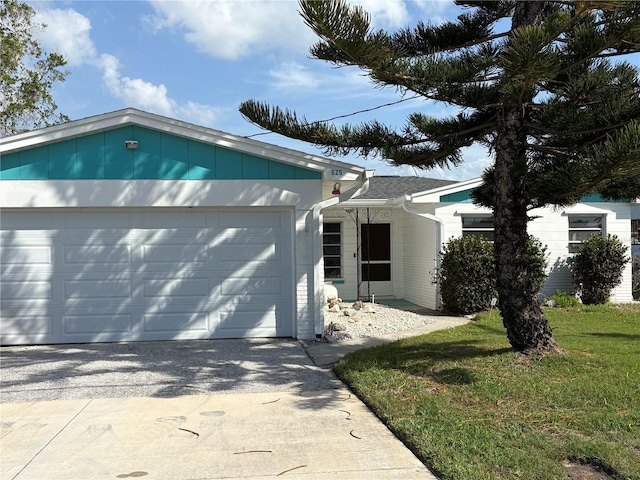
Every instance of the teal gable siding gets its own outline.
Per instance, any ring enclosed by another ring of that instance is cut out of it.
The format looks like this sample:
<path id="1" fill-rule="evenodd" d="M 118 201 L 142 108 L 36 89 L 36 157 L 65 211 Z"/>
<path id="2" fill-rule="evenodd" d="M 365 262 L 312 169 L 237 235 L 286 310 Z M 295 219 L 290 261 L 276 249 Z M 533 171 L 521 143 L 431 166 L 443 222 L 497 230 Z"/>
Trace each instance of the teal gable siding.
<path id="1" fill-rule="evenodd" d="M 309 179 L 318 180 L 322 178 L 321 172 L 295 166 L 192 140 L 147 128 L 131 125 L 0 156 L 0 180 L 93 179 L 117 179 L 212 180 L 220 179 L 235 180 L 288 180 Z M 127 150 L 124 145 L 125 140 L 137 140 L 140 147 L 136 150 Z"/>
<path id="2" fill-rule="evenodd" d="M 19 153 L 11 153 L 13 154 L 4 155 L 0 156 L 0 180 L 20 180 L 20 157 Z"/>
<path id="3" fill-rule="evenodd" d="M 470 195 L 473 189 L 466 190 L 449 194 L 440 196 L 440 202 L 468 203 L 472 203 L 472 199 Z"/>
<path id="4" fill-rule="evenodd" d="M 440 202 L 472 203 L 471 193 L 473 189 L 470 189 L 458 192 L 440 196 Z M 624 200 L 616 201 L 611 201 L 603 199 L 600 195 L 589 195 L 584 197 L 579 201 L 582 203 L 628 203 Z"/>

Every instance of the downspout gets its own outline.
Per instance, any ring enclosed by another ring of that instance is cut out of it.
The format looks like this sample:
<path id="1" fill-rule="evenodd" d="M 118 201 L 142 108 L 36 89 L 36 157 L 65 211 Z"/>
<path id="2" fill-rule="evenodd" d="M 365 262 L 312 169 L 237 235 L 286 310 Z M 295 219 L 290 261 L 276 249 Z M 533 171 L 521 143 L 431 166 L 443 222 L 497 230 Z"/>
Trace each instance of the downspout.
<path id="1" fill-rule="evenodd" d="M 434 215 L 420 211 L 411 206 L 411 201 L 406 195 L 402 203 L 403 210 L 407 213 L 416 215 L 427 220 L 433 221 L 437 225 L 436 230 L 436 248 L 435 252 L 436 272 L 440 267 L 440 258 L 439 253 L 441 252 L 442 244 L 442 240 L 444 229 L 444 221 L 440 218 Z M 436 282 L 436 308 L 440 307 L 440 285 Z"/>
<path id="2" fill-rule="evenodd" d="M 316 335 L 322 335 L 324 328 L 324 295 L 323 286 L 320 281 L 320 264 L 322 257 L 322 238 L 319 231 L 314 231 L 312 237 L 312 250 L 314 270 L 313 284 L 315 289 L 314 300 L 315 298 L 313 317 L 314 327 Z M 317 219 L 320 225 L 319 219 L 321 210 L 328 207 L 341 203 L 359 195 L 364 194 L 369 188 L 369 178 L 373 175 L 373 171 L 364 171 L 356 185 L 360 187 L 351 194 L 352 187 L 348 191 L 341 194 L 318 203 L 314 207 L 311 212 L 311 226 L 315 225 Z"/>

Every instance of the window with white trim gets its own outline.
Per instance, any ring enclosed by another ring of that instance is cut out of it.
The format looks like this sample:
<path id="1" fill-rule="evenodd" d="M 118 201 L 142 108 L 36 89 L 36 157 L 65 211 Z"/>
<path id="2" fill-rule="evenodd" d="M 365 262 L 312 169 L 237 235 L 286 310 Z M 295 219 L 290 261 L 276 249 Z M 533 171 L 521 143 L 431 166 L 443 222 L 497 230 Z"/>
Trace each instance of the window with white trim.
<path id="1" fill-rule="evenodd" d="M 323 223 L 323 246 L 324 268 L 324 275 L 325 279 L 337 279 L 342 278 L 342 244 L 341 223 Z"/>
<path id="2" fill-rule="evenodd" d="M 633 219 L 635 220 L 631 220 L 631 236 L 632 242 L 630 242 L 634 245 L 640 245 L 640 219 Z"/>
<path id="3" fill-rule="evenodd" d="M 575 253 L 580 251 L 582 242 L 594 235 L 602 235 L 604 220 L 602 216 L 596 215 L 568 215 L 569 228 L 568 230 L 569 240 L 568 249 L 570 253 Z"/>
<path id="4" fill-rule="evenodd" d="M 462 215 L 462 236 L 476 235 L 481 236 L 490 241 L 494 241 L 494 220 L 492 215 Z"/>

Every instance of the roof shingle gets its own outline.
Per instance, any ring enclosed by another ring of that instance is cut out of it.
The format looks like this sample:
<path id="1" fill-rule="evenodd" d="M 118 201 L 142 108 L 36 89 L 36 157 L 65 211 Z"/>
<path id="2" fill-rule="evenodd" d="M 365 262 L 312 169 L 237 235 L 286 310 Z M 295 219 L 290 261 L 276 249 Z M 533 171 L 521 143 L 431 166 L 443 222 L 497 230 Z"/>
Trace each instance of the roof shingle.
<path id="1" fill-rule="evenodd" d="M 453 184 L 459 182 L 448 180 L 437 179 L 418 177 L 389 176 L 374 176 L 369 179 L 369 189 L 363 194 L 354 198 L 361 199 L 387 199 L 396 198 L 400 196 L 426 191 Z"/>

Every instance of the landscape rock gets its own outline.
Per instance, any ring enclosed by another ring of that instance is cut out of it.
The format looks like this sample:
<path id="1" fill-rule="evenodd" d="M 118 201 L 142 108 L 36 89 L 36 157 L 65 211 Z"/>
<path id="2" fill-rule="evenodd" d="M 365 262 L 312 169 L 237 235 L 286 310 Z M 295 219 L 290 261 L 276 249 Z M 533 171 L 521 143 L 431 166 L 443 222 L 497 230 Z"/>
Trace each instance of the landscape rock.
<path id="1" fill-rule="evenodd" d="M 347 308 L 338 312 L 330 311 L 325 311 L 325 326 L 323 340 L 330 343 L 344 342 L 357 338 L 377 337 L 383 335 L 395 333 L 434 323 L 435 320 L 425 315 L 376 304 L 365 303 L 363 308 L 357 312 L 357 317 L 355 310 Z M 350 310 L 346 316 L 343 312 Z"/>

